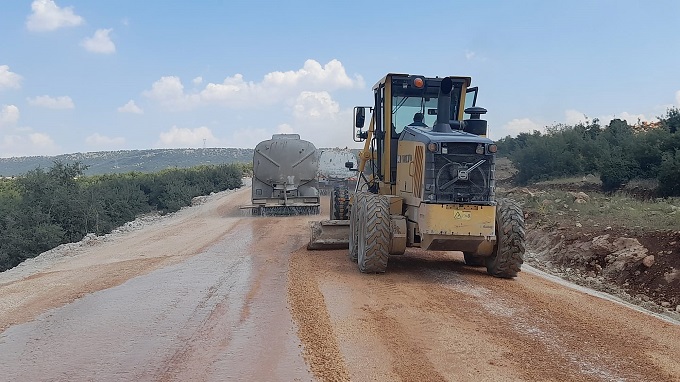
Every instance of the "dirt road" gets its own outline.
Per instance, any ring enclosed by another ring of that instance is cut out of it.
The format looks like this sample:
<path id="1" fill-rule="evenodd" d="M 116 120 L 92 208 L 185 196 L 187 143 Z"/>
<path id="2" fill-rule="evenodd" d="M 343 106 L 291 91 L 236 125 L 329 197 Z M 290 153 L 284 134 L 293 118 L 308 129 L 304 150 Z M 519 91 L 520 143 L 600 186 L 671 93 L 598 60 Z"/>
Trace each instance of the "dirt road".
<path id="1" fill-rule="evenodd" d="M 0 275 L 0 381 L 212 381 L 235 380 L 270 381 L 313 380 L 485 381 L 680 381 L 680 326 L 559 284 L 530 272 L 522 272 L 516 280 L 499 280 L 486 275 L 482 269 L 467 267 L 457 254 L 408 251 L 406 256 L 392 258 L 386 275 L 361 275 L 342 250 L 306 252 L 307 222 L 315 217 L 244 217 L 237 206 L 249 202 L 249 189 L 210 196 L 204 204 L 187 209 L 141 229 L 79 247 L 61 256 L 41 259 Z"/>

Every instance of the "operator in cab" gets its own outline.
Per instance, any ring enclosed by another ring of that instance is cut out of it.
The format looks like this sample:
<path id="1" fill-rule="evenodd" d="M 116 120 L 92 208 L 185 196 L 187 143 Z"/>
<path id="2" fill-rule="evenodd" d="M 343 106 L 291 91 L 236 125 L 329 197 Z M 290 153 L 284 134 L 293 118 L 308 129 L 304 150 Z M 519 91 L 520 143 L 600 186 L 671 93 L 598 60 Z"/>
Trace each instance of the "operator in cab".
<path id="1" fill-rule="evenodd" d="M 424 116 L 424 115 L 425 114 L 418 112 L 414 114 L 413 121 L 409 126 L 429 127 L 428 125 L 423 122 Z"/>

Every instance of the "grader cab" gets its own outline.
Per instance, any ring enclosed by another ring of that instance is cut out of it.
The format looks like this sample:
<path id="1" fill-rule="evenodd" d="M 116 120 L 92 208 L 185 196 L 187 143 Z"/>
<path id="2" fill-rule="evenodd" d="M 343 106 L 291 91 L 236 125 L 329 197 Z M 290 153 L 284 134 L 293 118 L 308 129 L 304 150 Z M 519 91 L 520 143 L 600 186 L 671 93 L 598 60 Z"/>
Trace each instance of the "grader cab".
<path id="1" fill-rule="evenodd" d="M 470 88 L 470 77 L 428 77 L 404 74 L 388 74 L 373 87 L 374 106 L 354 108 L 354 137 L 357 142 L 364 141 L 364 147 L 359 157 L 357 182 L 351 193 L 333 193 L 349 199 L 346 218 L 316 222 L 312 227 L 312 237 L 307 248 L 316 249 L 347 247 L 352 260 L 357 261 L 360 271 L 368 273 L 386 272 L 389 256 L 404 254 L 407 247 L 419 247 L 429 250 L 463 252 L 466 264 L 485 267 L 492 276 L 507 278 L 515 277 L 520 270 L 525 249 L 525 236 L 523 214 L 518 204 L 511 200 L 497 198 L 495 194 L 495 163 L 496 145 L 487 136 L 487 122 L 480 117 L 487 111 L 476 106 L 477 88 Z M 369 127 L 365 129 L 367 112 L 371 113 Z"/>

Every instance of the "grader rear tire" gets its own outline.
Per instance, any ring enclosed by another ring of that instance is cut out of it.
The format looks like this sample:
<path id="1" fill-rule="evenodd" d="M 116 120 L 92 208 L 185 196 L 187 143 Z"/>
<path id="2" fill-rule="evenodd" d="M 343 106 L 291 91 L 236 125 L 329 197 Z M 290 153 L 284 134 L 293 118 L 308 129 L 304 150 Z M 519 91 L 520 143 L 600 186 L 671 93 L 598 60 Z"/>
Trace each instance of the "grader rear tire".
<path id="1" fill-rule="evenodd" d="M 349 189 L 345 186 L 335 186 L 332 192 L 331 203 L 331 220 L 349 220 Z"/>
<path id="2" fill-rule="evenodd" d="M 496 231 L 497 242 L 492 255 L 486 259 L 487 273 L 493 276 L 501 278 L 514 278 L 521 269 L 523 258 L 525 251 L 525 231 L 524 218 L 520 207 L 515 201 L 508 199 L 499 199 L 496 214 Z"/>
<path id="3" fill-rule="evenodd" d="M 388 199 L 383 196 L 369 193 L 365 193 L 365 197 L 359 198 L 358 237 L 358 262 L 359 270 L 364 273 L 383 273 L 386 271 L 389 255 L 389 247 L 391 235 L 390 230 L 391 224 Z"/>

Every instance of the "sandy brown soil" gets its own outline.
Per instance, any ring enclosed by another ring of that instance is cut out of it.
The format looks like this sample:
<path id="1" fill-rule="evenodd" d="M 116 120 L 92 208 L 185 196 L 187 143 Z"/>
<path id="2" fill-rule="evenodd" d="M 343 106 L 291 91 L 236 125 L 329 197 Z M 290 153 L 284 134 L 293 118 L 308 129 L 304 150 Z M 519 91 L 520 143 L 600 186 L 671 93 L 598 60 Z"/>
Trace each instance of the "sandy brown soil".
<path id="1" fill-rule="evenodd" d="M 459 254 L 408 250 L 406 256 L 392 258 L 385 275 L 364 275 L 347 259 L 347 251 L 306 251 L 309 220 L 323 217 L 241 217 L 236 207 L 249 201 L 249 189 L 240 192 L 214 195 L 203 204 L 182 211 L 145 228 L 79 248 L 71 253 L 0 275 L 0 378 L 67 381 L 105 380 L 282 380 L 362 381 L 377 380 L 427 381 L 680 381 L 680 325 L 548 280 L 533 272 L 522 272 L 516 280 L 490 278 L 482 269 L 465 266 Z"/>
<path id="2" fill-rule="evenodd" d="M 544 209 L 540 211 L 526 202 L 528 192 L 548 201 L 555 192 L 577 190 L 583 184 L 566 184 L 553 187 L 544 194 L 540 187 L 514 188 L 509 196 L 524 204 L 525 221 L 528 229 L 528 247 L 531 253 L 525 259 L 531 264 L 543 270 L 582 285 L 615 294 L 625 300 L 655 311 L 680 318 L 680 226 L 668 226 L 664 229 L 636 226 L 624 220 L 612 218 L 606 212 L 596 221 L 580 218 L 574 210 Z M 600 203 L 607 198 L 597 191 L 589 191 L 585 194 L 597 200 L 589 203 Z M 589 187 L 586 183 L 579 193 L 584 194 Z M 608 207 L 604 203 L 603 212 Z M 573 195 L 578 191 L 570 191 Z"/>
<path id="3" fill-rule="evenodd" d="M 391 259 L 386 275 L 361 275 L 346 257 L 345 251 L 312 252 L 301 249 L 293 255 L 291 276 L 304 275 L 307 287 L 317 290 L 292 299 L 292 309 L 308 310 L 309 306 L 318 305 L 319 294 L 323 295 L 329 318 L 314 319 L 315 325 L 301 324 L 300 337 L 306 347 L 307 358 L 318 375 L 331 376 L 324 380 L 346 380 L 345 369 L 351 380 L 461 381 L 538 380 L 569 381 L 680 381 L 680 344 L 674 338 L 680 335 L 680 327 L 631 310 L 625 306 L 558 285 L 532 273 L 523 272 L 515 281 L 490 278 L 483 270 L 465 266 L 460 256 L 443 253 L 428 253 L 410 250 L 405 257 Z M 325 350 L 335 359 L 339 348 L 345 364 L 325 365 Z M 326 314 L 322 311 L 311 313 L 314 317 Z"/>
<path id="4" fill-rule="evenodd" d="M 602 193 L 599 179 L 592 175 L 535 183 L 522 188 L 513 185 L 512 180 L 517 170 L 507 158 L 498 158 L 496 172 L 500 194 L 518 201 L 523 205 L 528 232 L 528 247 L 530 251 L 525 261 L 546 272 L 587 287 L 613 294 L 626 301 L 675 318 L 680 318 L 680 225 L 678 200 L 656 198 L 653 184 L 637 181 L 627 185 L 615 195 Z M 580 214 L 579 206 L 593 205 L 601 212 L 597 215 L 589 214 L 585 216 Z M 622 208 L 634 210 L 636 215 L 646 217 L 632 222 L 623 217 Z M 584 204 L 575 203 L 580 195 L 585 195 Z M 616 250 L 628 246 L 628 253 Z"/>

